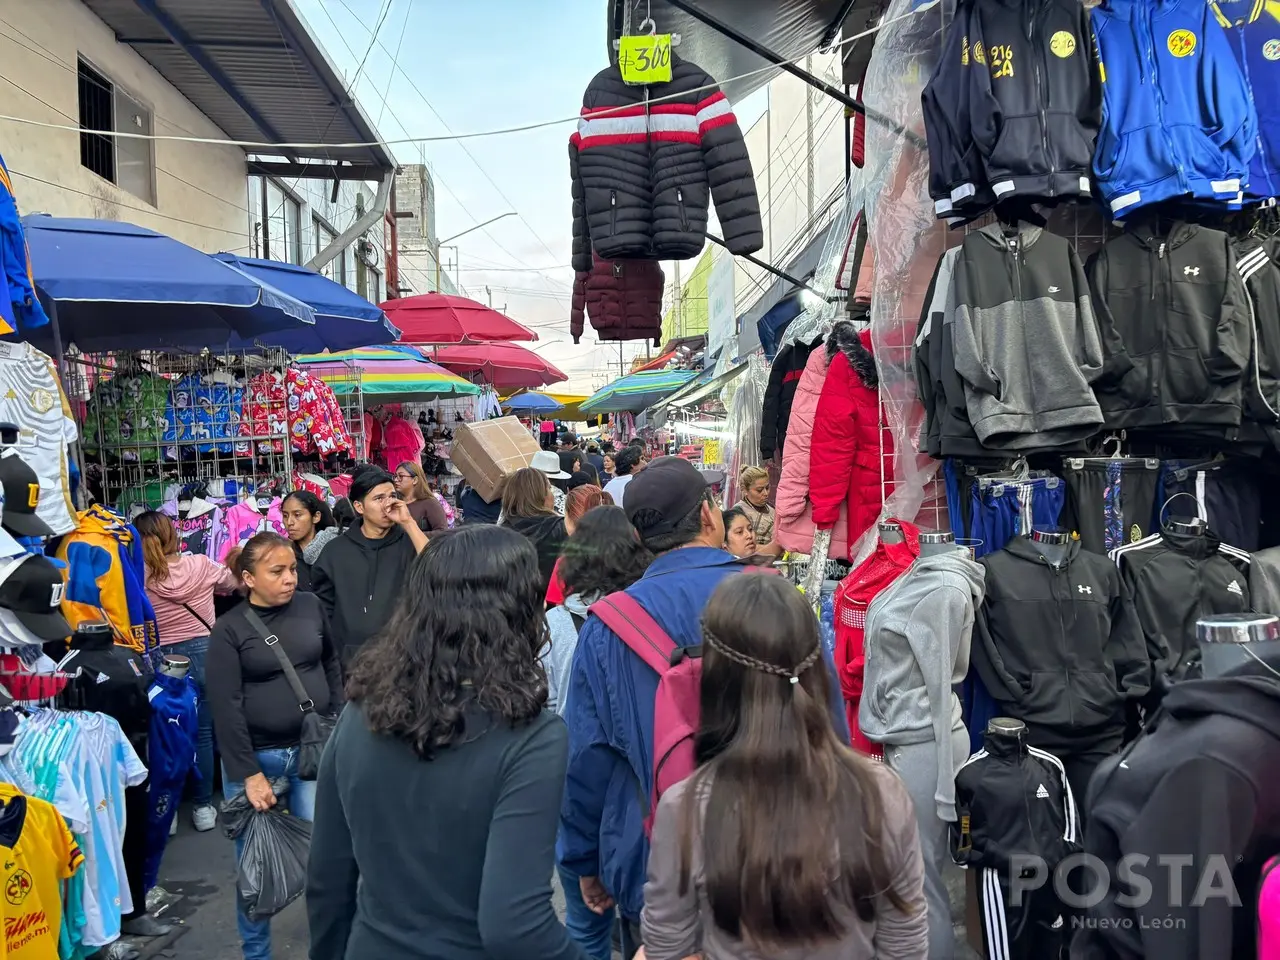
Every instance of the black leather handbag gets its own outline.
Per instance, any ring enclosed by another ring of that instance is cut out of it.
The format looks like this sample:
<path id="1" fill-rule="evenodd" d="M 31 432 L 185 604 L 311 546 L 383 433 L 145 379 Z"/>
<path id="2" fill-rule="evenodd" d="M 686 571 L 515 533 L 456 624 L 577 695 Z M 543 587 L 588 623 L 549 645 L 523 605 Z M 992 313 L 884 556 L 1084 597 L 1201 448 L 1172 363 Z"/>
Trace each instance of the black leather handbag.
<path id="1" fill-rule="evenodd" d="M 264 641 L 277 658 L 303 713 L 297 766 L 299 780 L 312 781 L 317 778 L 322 755 L 336 723 L 336 718 L 322 715 L 315 710 L 314 702 L 308 695 L 287 654 L 281 647 L 278 636 L 271 632 L 254 610 L 246 609 L 246 619 L 263 637 Z"/>

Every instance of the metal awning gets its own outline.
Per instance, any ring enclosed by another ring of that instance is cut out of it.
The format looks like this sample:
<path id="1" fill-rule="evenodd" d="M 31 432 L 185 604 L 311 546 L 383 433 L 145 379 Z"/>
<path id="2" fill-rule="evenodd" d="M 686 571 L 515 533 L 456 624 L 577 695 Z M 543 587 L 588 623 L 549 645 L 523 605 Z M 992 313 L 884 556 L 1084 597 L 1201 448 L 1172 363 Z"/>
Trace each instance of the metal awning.
<path id="1" fill-rule="evenodd" d="M 258 143 L 369 143 L 381 140 L 372 122 L 346 90 L 340 75 L 287 0 L 82 0 L 114 32 L 118 41 L 131 47 L 233 140 Z M 353 179 L 381 180 L 384 172 L 395 168 L 395 162 L 386 146 L 286 150 L 250 149 L 250 153 L 281 153 L 294 162 L 302 159 L 344 161 L 357 166 L 346 173 Z"/>
<path id="2" fill-rule="evenodd" d="M 786 60 L 798 59 L 832 42 L 848 14 L 855 6 L 876 7 L 874 0 L 693 0 L 698 10 L 748 36 Z M 765 70 L 771 63 L 739 43 L 719 33 L 667 0 L 609 0 L 609 52 L 612 60 L 617 58 L 611 42 L 623 32 L 624 16 L 630 5 L 631 24 L 635 32 L 646 15 L 651 15 L 659 32 L 681 34 L 678 56 L 695 63 L 721 81 L 757 71 L 753 76 L 725 85 L 725 93 L 734 103 L 767 83 L 778 70 Z"/>

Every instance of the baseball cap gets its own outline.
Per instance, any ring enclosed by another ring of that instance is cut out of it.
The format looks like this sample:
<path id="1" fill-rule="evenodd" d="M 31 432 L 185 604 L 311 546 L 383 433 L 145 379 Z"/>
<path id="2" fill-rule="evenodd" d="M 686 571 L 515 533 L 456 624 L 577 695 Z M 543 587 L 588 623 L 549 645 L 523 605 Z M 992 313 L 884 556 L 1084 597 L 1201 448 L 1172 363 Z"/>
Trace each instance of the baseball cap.
<path id="1" fill-rule="evenodd" d="M 39 555 L 25 554 L 0 564 L 0 607 L 12 612 L 28 630 L 43 640 L 65 639 L 72 634 L 72 629 L 60 610 L 65 587 L 60 569 L 47 558 Z"/>
<path id="2" fill-rule="evenodd" d="M 37 514 L 40 492 L 39 480 L 34 470 L 21 459 L 16 450 L 9 448 L 0 453 L 0 484 L 4 495 L 2 523 L 4 528 L 15 534 L 36 537 L 50 537 L 55 533 Z"/>
<path id="3" fill-rule="evenodd" d="M 626 489 L 624 503 L 626 514 L 643 539 L 671 533 L 679 521 L 691 513 L 704 496 L 708 487 L 723 481 L 725 475 L 720 471 L 700 471 L 683 457 L 665 456 L 654 460 L 642 471 L 633 475 Z"/>

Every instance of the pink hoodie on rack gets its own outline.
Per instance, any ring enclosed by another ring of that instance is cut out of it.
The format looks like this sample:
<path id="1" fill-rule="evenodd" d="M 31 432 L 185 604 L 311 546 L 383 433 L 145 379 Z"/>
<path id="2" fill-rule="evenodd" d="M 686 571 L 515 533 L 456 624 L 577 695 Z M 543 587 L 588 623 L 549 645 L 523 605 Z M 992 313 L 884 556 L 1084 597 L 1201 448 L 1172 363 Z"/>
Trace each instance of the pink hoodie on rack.
<path id="1" fill-rule="evenodd" d="M 828 361 L 826 348 L 818 348 L 811 353 L 796 390 L 788 423 L 786 447 L 783 452 L 783 466 L 776 497 L 775 540 L 787 550 L 807 554 L 812 552 L 815 528 L 809 495 L 810 483 L 810 457 L 816 411 L 827 374 Z M 840 516 L 832 530 L 829 558 L 848 558 L 850 547 L 848 540 L 848 504 L 840 507 Z"/>

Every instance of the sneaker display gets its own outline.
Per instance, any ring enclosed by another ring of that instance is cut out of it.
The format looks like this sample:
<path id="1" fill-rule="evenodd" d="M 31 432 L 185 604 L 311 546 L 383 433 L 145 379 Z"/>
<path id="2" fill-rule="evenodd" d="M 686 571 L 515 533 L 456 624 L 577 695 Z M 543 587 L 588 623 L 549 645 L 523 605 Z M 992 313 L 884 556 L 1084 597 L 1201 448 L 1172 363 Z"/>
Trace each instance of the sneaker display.
<path id="1" fill-rule="evenodd" d="M 217 818 L 217 809 L 212 805 L 204 805 L 196 807 L 193 811 L 192 817 L 195 830 L 199 832 L 207 832 L 215 829 Z"/>

